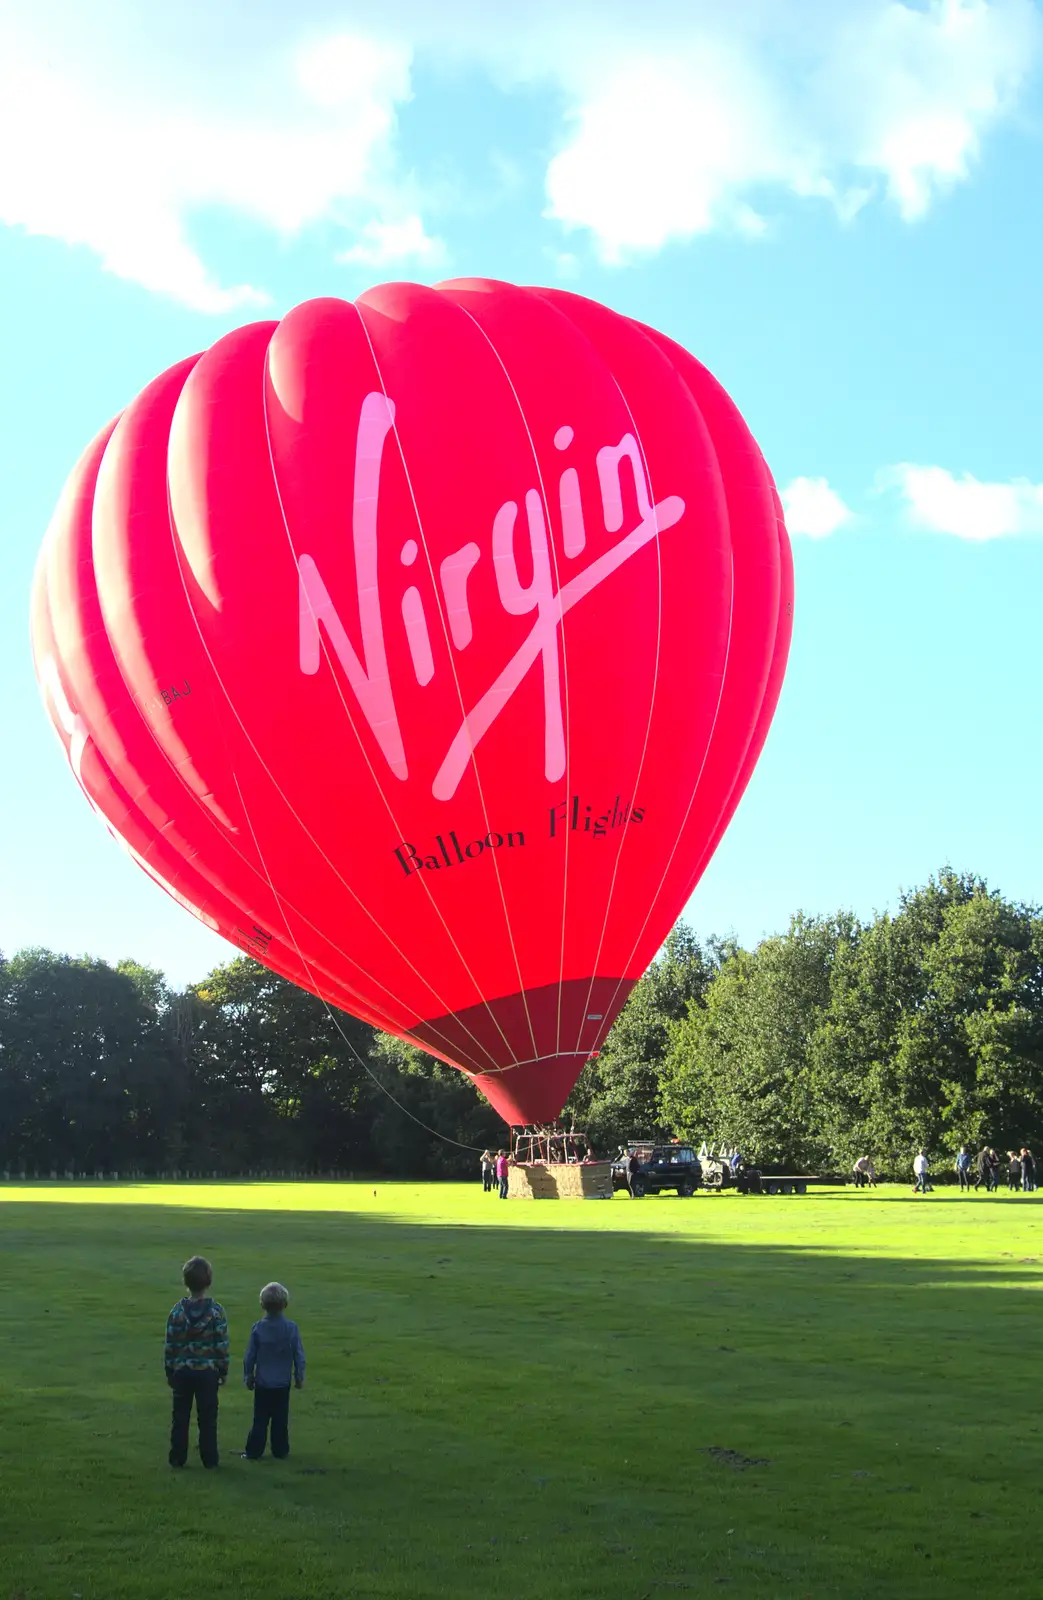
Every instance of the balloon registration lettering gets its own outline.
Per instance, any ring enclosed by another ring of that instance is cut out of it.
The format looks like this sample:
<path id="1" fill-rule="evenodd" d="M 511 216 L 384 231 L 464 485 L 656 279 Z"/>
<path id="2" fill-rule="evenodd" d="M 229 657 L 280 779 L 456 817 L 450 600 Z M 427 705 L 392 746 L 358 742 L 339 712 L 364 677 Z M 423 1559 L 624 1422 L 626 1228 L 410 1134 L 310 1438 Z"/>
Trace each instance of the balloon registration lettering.
<path id="1" fill-rule="evenodd" d="M 565 775 L 566 755 L 560 676 L 560 626 L 566 613 L 684 514 L 685 501 L 674 494 L 653 503 L 638 441 L 628 431 L 617 446 L 603 445 L 595 455 L 605 531 L 617 534 L 624 525 L 622 463 L 629 463 L 640 519 L 615 545 L 556 589 L 542 495 L 532 487 L 523 496 L 533 576 L 527 587 L 520 582 L 514 544 L 520 505 L 512 499 L 503 503 L 492 521 L 491 552 L 498 595 L 505 612 L 513 617 L 536 613 L 532 629 L 485 692 L 466 713 L 434 777 L 431 792 L 438 801 L 454 797 L 472 753 L 538 660 L 542 665 L 544 717 L 544 774 L 550 783 Z M 299 559 L 300 668 L 308 676 L 319 672 L 323 629 L 392 774 L 404 782 L 410 776 L 388 665 L 378 577 L 378 519 L 380 471 L 387 437 L 394 425 L 395 403 L 382 393 L 370 393 L 362 403 L 356 439 L 352 531 L 363 656 L 360 662 L 313 557 L 305 552 Z M 465 650 L 474 636 L 467 598 L 467 581 L 483 554 L 472 540 L 440 562 L 440 582 L 454 648 Z M 414 584 L 402 596 L 401 610 L 416 680 L 423 687 L 434 678 L 435 666 L 423 597 Z M 566 557 L 576 560 L 587 546 L 577 472 L 571 465 L 560 474 L 559 500 Z M 573 429 L 563 425 L 554 436 L 555 447 L 563 452 L 574 441 Z M 412 567 L 419 549 L 409 538 L 401 552 L 402 565 Z"/>
<path id="2" fill-rule="evenodd" d="M 76 781 L 90 806 L 115 841 L 156 884 L 181 906 L 214 932 L 220 932 L 217 922 L 204 911 L 191 903 L 158 872 L 112 825 L 92 795 L 83 775 L 83 764 L 86 753 L 92 748 L 91 737 L 83 718 L 69 703 L 54 657 L 49 655 L 41 660 L 38 670 L 39 684 L 45 700 L 53 708 L 55 728 Z"/>

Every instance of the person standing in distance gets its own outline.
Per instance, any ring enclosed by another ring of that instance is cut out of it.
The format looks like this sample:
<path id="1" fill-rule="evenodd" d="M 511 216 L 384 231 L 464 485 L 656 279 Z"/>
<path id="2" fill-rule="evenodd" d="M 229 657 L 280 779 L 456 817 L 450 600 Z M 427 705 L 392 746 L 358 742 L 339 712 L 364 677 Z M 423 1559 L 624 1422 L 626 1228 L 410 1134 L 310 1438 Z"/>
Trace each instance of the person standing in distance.
<path id="1" fill-rule="evenodd" d="M 1035 1163 L 1033 1155 L 1027 1147 L 1023 1147 L 1021 1151 L 1022 1173 L 1022 1188 L 1024 1192 L 1032 1192 L 1036 1190 L 1035 1175 Z"/>
<path id="2" fill-rule="evenodd" d="M 858 1157 L 853 1167 L 855 1188 L 875 1187 L 875 1168 L 872 1159 L 866 1155 Z"/>
<path id="3" fill-rule="evenodd" d="M 273 1458 L 284 1459 L 289 1453 L 288 1421 L 291 1379 L 298 1390 L 305 1383 L 305 1357 L 299 1329 L 296 1323 L 284 1317 L 290 1294 L 281 1283 L 271 1282 L 262 1289 L 259 1299 L 266 1316 L 253 1326 L 244 1359 L 244 1385 L 254 1393 L 253 1423 L 244 1449 L 244 1459 L 257 1460 L 263 1456 L 271 1428 L 271 1450 Z"/>
<path id="4" fill-rule="evenodd" d="M 925 1151 L 921 1149 L 914 1158 L 915 1192 L 927 1194 L 931 1187 L 928 1182 L 929 1163 Z"/>
<path id="5" fill-rule="evenodd" d="M 958 1176 L 959 1188 L 961 1192 L 970 1191 L 971 1182 L 972 1157 L 965 1145 L 961 1145 L 955 1161 L 955 1170 Z"/>
<path id="6" fill-rule="evenodd" d="M 999 1175 L 1001 1164 L 999 1155 L 994 1148 L 989 1147 L 989 1164 L 988 1187 L 989 1192 L 998 1192 Z"/>

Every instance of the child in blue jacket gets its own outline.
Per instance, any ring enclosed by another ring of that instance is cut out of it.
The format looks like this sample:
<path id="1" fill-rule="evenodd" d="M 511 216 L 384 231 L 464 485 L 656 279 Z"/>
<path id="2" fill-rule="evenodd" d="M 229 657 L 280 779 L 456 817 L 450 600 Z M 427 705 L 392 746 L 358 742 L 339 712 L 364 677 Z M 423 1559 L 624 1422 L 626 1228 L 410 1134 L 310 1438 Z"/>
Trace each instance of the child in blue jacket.
<path id="1" fill-rule="evenodd" d="M 244 1458 L 255 1460 L 264 1456 L 270 1424 L 272 1456 L 281 1459 L 289 1455 L 288 1417 L 291 1379 L 297 1389 L 303 1388 L 305 1377 L 305 1357 L 298 1325 L 284 1316 L 290 1297 L 284 1285 L 272 1282 L 261 1289 L 260 1302 L 267 1315 L 253 1326 L 244 1359 L 244 1384 L 254 1392 L 253 1423 L 245 1447 Z"/>

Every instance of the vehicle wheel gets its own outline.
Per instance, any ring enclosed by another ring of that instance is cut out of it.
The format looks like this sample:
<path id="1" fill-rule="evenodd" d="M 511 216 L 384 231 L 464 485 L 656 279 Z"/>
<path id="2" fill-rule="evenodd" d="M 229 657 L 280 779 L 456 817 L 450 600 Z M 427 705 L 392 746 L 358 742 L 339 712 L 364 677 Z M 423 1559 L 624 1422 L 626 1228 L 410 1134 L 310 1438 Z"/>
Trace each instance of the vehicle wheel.
<path id="1" fill-rule="evenodd" d="M 646 1185 L 644 1180 L 640 1178 L 635 1178 L 632 1183 L 630 1191 L 632 1198 L 641 1198 L 645 1196 L 646 1192 Z"/>
<path id="2" fill-rule="evenodd" d="M 693 1196 L 694 1190 L 694 1186 L 690 1180 L 687 1180 L 678 1185 L 677 1193 L 679 1197 L 689 1198 Z"/>
<path id="3" fill-rule="evenodd" d="M 768 1195 L 776 1195 L 779 1191 L 778 1185 L 769 1183 L 766 1187 Z"/>
<path id="4" fill-rule="evenodd" d="M 781 1187 L 781 1193 L 788 1195 L 793 1193 L 793 1185 L 790 1183 L 784 1183 Z"/>
<path id="5" fill-rule="evenodd" d="M 804 1183 L 800 1183 L 795 1186 L 795 1192 L 799 1195 L 805 1195 L 807 1191 L 807 1185 Z"/>

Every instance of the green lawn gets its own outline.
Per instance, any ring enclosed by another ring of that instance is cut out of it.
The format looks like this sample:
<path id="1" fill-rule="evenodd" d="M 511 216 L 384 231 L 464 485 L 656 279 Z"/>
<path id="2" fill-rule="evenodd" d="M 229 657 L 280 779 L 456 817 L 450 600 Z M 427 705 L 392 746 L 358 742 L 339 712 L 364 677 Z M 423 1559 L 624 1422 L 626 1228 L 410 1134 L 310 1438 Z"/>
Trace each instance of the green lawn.
<path id="1" fill-rule="evenodd" d="M 986 1590 L 1036 1599 L 1043 1591 L 1039 1551 L 1041 1199 L 911 1195 L 903 1188 L 783 1197 L 503 1204 L 474 1186 L 361 1185 L 0 1186 L 0 1600 L 171 1600 L 186 1594 L 300 1600 L 443 1597 L 447 1600 L 631 1600 L 680 1594 L 860 1600 Z M 165 1465 L 169 1399 L 160 1367 L 164 1318 L 179 1291 L 179 1263 L 195 1251 L 211 1256 L 233 1337 L 233 1377 L 222 1398 L 222 1468 L 174 1473 Z M 308 1388 L 293 1397 L 289 1462 L 239 1460 L 251 1403 L 236 1371 L 262 1283 L 275 1276 L 289 1285 L 309 1358 Z"/>

